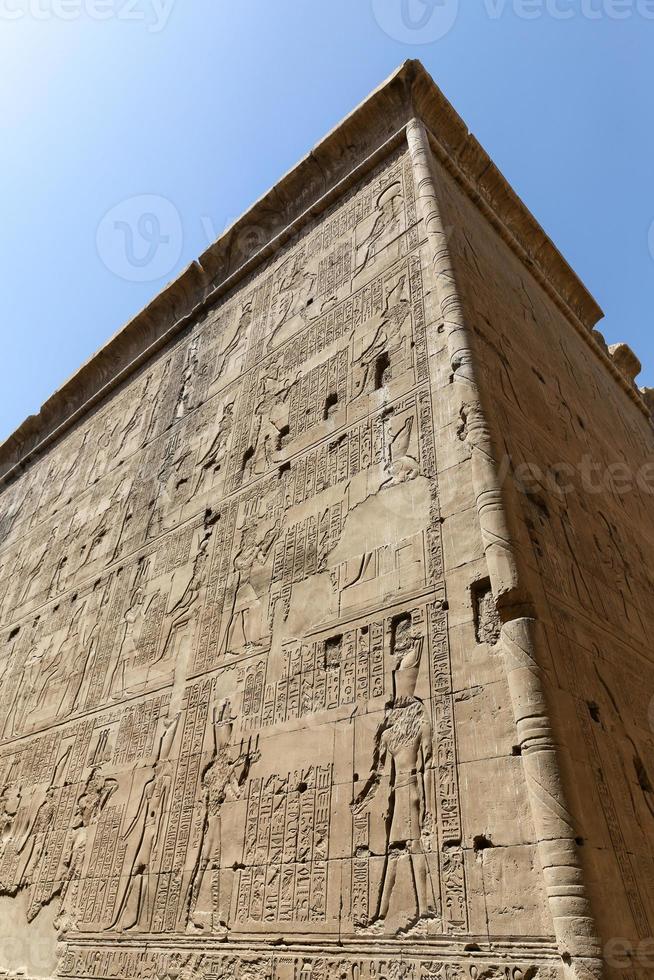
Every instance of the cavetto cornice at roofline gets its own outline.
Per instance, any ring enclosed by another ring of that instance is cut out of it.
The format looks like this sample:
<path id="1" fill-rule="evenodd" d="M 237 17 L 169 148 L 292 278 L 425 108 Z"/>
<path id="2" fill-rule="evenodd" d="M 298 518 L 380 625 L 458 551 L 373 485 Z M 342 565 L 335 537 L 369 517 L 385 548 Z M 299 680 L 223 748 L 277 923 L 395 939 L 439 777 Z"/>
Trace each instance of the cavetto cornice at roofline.
<path id="1" fill-rule="evenodd" d="M 303 226 L 403 140 L 405 126 L 413 117 L 420 117 L 429 131 L 434 151 L 546 289 L 641 409 L 648 414 L 635 389 L 631 388 L 590 332 L 602 315 L 601 309 L 524 204 L 520 200 L 419 61 L 407 61 L 347 117 L 199 257 L 120 330 L 68 380 L 0 446 L 0 483 L 13 478 L 33 458 L 164 344 L 271 255 Z M 257 232 L 251 251 L 247 251 L 253 227 Z"/>

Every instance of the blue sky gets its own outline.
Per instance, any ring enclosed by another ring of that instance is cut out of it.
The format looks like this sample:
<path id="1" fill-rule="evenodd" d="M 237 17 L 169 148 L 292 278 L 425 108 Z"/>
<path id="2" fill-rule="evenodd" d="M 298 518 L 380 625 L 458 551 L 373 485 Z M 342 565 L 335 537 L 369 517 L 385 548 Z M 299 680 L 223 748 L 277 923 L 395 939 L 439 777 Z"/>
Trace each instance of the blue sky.
<path id="1" fill-rule="evenodd" d="M 0 165 L 0 262 L 2 289 L 0 380 L 0 440 L 32 412 L 96 349 L 405 59 L 418 56 L 602 306 L 607 319 L 600 325 L 609 342 L 628 341 L 644 363 L 640 383 L 654 385 L 654 185 L 653 180 L 654 0 L 331 0 L 0 0 L 0 102 L 4 136 Z"/>

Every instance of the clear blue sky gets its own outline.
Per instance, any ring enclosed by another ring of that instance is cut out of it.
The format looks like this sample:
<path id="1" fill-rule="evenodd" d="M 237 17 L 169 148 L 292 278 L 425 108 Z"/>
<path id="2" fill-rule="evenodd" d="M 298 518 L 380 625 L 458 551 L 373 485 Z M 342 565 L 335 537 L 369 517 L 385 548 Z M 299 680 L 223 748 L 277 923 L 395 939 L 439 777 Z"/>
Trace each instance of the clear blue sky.
<path id="1" fill-rule="evenodd" d="M 99 346 L 406 58 L 419 57 L 605 310 L 603 329 L 609 342 L 626 340 L 645 365 L 641 382 L 654 385 L 654 184 L 654 0 L 459 0 L 399 0 L 59 0 L 0 0 L 0 97 L 4 144 L 0 159 L 2 323 L 0 370 L 0 439 L 5 437 Z M 133 226 L 140 208 L 146 223 Z"/>

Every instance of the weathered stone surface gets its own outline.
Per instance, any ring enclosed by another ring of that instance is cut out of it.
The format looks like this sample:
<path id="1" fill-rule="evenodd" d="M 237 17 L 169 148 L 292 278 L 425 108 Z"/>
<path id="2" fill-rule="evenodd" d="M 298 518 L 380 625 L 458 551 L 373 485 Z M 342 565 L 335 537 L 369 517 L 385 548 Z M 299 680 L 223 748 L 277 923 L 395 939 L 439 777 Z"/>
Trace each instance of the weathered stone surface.
<path id="1" fill-rule="evenodd" d="M 652 510 L 643 475 L 654 443 L 649 411 L 634 384 L 592 331 L 601 312 L 420 66 L 410 61 L 175 283 L 120 333 L 0 449 L 0 930 L 0 972 L 75 980 L 233 977 L 278 980 L 521 980 L 649 975 L 643 951 L 654 918 L 650 619 Z M 631 945 L 628 974 L 604 950 L 618 936 Z M 597 462 L 603 486 L 590 485 L 586 459 Z"/>

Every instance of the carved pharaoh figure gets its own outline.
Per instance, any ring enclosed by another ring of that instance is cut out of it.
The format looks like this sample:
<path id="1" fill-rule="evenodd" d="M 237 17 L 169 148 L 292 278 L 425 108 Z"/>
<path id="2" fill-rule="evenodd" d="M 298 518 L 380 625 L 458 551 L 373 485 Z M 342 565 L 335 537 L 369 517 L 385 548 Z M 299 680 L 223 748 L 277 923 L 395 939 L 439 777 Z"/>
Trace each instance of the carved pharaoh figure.
<path id="1" fill-rule="evenodd" d="M 12 837 L 12 830 L 21 802 L 21 789 L 20 785 L 13 783 L 6 784 L 0 793 L 0 861 L 6 845 Z"/>
<path id="2" fill-rule="evenodd" d="M 273 327 L 268 343 L 269 351 L 285 342 L 302 326 L 306 319 L 308 306 L 317 278 L 315 273 L 308 270 L 305 255 L 301 252 L 288 259 L 279 272 L 280 279 L 273 322 Z"/>
<path id="3" fill-rule="evenodd" d="M 411 415 L 398 427 L 393 424 L 393 419 L 391 414 L 388 425 L 388 442 L 386 468 L 389 475 L 383 486 L 394 485 L 409 482 L 417 478 L 420 474 L 420 467 L 417 460 L 410 454 L 410 448 L 414 419 Z"/>
<path id="4" fill-rule="evenodd" d="M 255 408 L 255 434 L 253 438 L 254 452 L 250 468 L 254 474 L 261 475 L 274 464 L 275 454 L 280 447 L 280 442 L 284 424 L 288 417 L 288 410 L 285 406 L 292 384 L 289 379 L 279 376 L 279 368 L 272 370 L 260 380 L 260 396 Z"/>
<path id="5" fill-rule="evenodd" d="M 355 268 L 355 276 L 363 272 L 382 248 L 400 231 L 403 206 L 403 200 L 401 186 L 398 181 L 394 181 L 382 190 L 377 200 L 377 206 L 372 223 L 364 238 L 357 246 Z"/>
<path id="6" fill-rule="evenodd" d="M 104 777 L 99 770 L 93 769 L 77 802 L 66 849 L 62 861 L 64 875 L 59 894 L 60 900 L 60 909 L 54 924 L 59 928 L 75 928 L 78 895 L 85 864 L 91 827 L 97 823 L 101 813 L 111 796 L 119 788 L 116 779 Z"/>
<path id="7" fill-rule="evenodd" d="M 247 345 L 249 328 L 252 322 L 254 314 L 251 302 L 245 302 L 235 328 L 233 332 L 218 355 L 216 362 L 214 377 L 217 381 L 225 374 L 229 373 L 232 367 L 245 352 Z"/>
<path id="8" fill-rule="evenodd" d="M 185 465 L 191 454 L 189 449 L 185 444 L 182 449 L 178 451 L 172 460 L 167 460 L 162 467 L 157 475 L 157 485 L 150 515 L 147 526 L 146 538 L 156 537 L 170 528 L 173 510 L 181 504 L 180 489 L 188 482 L 185 472 Z"/>
<path id="9" fill-rule="evenodd" d="M 41 574 L 48 562 L 55 553 L 55 542 L 60 528 L 56 525 L 51 528 L 44 545 L 37 550 L 35 557 L 26 557 L 24 565 L 20 573 L 20 581 L 25 582 L 16 605 L 20 605 L 32 598 L 40 584 Z"/>
<path id="10" fill-rule="evenodd" d="M 167 627 L 162 645 L 158 654 L 148 665 L 147 682 L 153 677 L 162 677 L 172 664 L 176 677 L 182 678 L 193 645 L 200 605 L 208 579 L 208 548 L 212 530 L 208 530 L 200 541 L 190 574 L 183 590 L 172 602 L 166 613 Z"/>
<path id="11" fill-rule="evenodd" d="M 68 747 L 55 766 L 50 783 L 46 786 L 36 785 L 24 790 L 18 790 L 19 802 L 12 820 L 11 835 L 7 843 L 12 845 L 14 860 L 12 867 L 12 881 L 0 881 L 0 887 L 11 894 L 15 894 L 19 889 L 33 884 L 39 879 L 42 861 L 47 854 L 47 845 L 58 811 L 57 791 L 61 785 L 62 776 L 71 751 Z"/>
<path id="12" fill-rule="evenodd" d="M 123 616 L 123 632 L 117 656 L 116 663 L 109 682 L 109 696 L 116 701 L 122 698 L 129 692 L 135 678 L 134 674 L 137 670 L 141 644 L 141 639 L 146 623 L 147 614 L 153 603 L 159 596 L 158 592 L 148 597 L 140 586 L 136 586 L 132 594 L 130 604 Z"/>
<path id="13" fill-rule="evenodd" d="M 160 741 L 157 756 L 151 768 L 151 773 L 144 785 L 132 820 L 122 836 L 124 845 L 132 850 L 133 856 L 127 866 L 123 877 L 126 884 L 116 907 L 116 914 L 107 931 L 148 931 L 152 916 L 156 869 L 160 856 L 160 847 L 167 809 L 170 801 L 174 769 L 170 755 L 179 719 L 177 714 L 174 718 L 166 720 L 164 733 Z"/>
<path id="14" fill-rule="evenodd" d="M 278 535 L 277 528 L 271 528 L 262 537 L 256 524 L 249 524 L 243 531 L 239 550 L 234 559 L 234 568 L 236 575 L 235 593 L 233 611 L 227 634 L 227 653 L 235 653 L 243 649 L 253 649 L 260 645 L 260 631 L 255 619 L 261 605 L 261 598 L 267 586 L 261 579 L 261 574 Z"/>
<path id="15" fill-rule="evenodd" d="M 202 775 L 202 797 L 200 801 L 204 812 L 202 838 L 199 852 L 189 889 L 188 903 L 189 913 L 189 928 L 203 930 L 209 928 L 224 927 L 225 923 L 217 923 L 213 910 L 220 908 L 220 897 L 213 885 L 213 876 L 220 873 L 222 849 L 222 810 L 225 802 L 240 799 L 242 787 L 247 779 L 251 766 L 259 759 L 259 751 L 249 742 L 235 751 L 231 744 L 233 733 L 233 720 L 230 716 L 230 706 L 228 701 L 217 714 L 214 708 L 212 728 L 213 745 L 211 759 Z"/>
<path id="16" fill-rule="evenodd" d="M 36 706 L 42 713 L 42 718 L 55 719 L 67 716 L 74 707 L 83 679 L 83 659 L 86 648 L 86 638 L 82 631 L 85 608 L 83 604 L 72 616 L 64 640 L 58 647 L 56 657 L 47 678 L 47 683 L 43 684 Z"/>
<path id="17" fill-rule="evenodd" d="M 22 669 L 17 687 L 7 714 L 4 730 L 5 736 L 16 736 L 26 733 L 28 726 L 28 716 L 41 697 L 46 688 L 49 676 L 54 667 L 58 651 L 56 636 L 53 634 L 38 641 L 27 658 Z"/>

